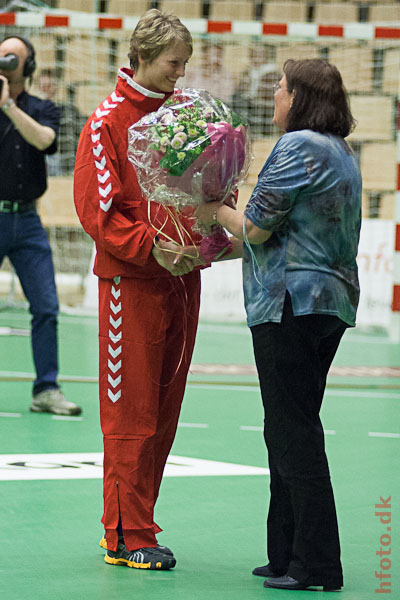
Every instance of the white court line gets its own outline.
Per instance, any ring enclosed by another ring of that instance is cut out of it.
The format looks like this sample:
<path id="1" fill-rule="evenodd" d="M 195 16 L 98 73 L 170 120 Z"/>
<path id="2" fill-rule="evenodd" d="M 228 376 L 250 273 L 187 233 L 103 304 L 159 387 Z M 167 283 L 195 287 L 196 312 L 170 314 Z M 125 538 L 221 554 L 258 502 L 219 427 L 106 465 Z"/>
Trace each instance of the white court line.
<path id="1" fill-rule="evenodd" d="M 28 379 L 34 379 L 34 374 L 32 373 L 27 372 L 11 371 L 0 371 L 0 377 L 20 377 Z"/>
<path id="2" fill-rule="evenodd" d="M 208 424 L 194 423 L 190 423 L 178 422 L 178 427 L 195 428 L 202 428 L 204 429 L 209 427 L 209 425 Z"/>
<path id="3" fill-rule="evenodd" d="M 65 453 L 35 454 L 16 454 L 6 455 L 0 454 L 0 481 L 23 480 L 56 480 L 79 479 L 101 479 L 103 475 L 103 455 L 100 451 L 93 453 Z M 245 465 L 170 455 L 168 459 L 164 473 L 164 477 L 211 476 L 234 476 L 253 475 L 264 476 L 269 474 L 269 469 Z"/>
<path id="4" fill-rule="evenodd" d="M 375 392 L 366 390 L 365 391 L 329 389 L 326 389 L 325 395 L 329 395 L 349 397 L 373 398 L 386 399 L 395 399 L 400 400 L 400 392 L 396 393 Z"/>
<path id="5" fill-rule="evenodd" d="M 30 330 L 23 329 L 19 329 L 7 327 L 0 327 L 0 335 L 3 336 L 30 336 Z"/>
<path id="6" fill-rule="evenodd" d="M 388 399 L 396 399 L 400 400 L 400 393 L 394 393 L 376 392 L 365 390 L 365 391 L 330 389 L 325 389 L 325 395 L 349 397 L 371 398 Z M 248 386 L 242 385 L 238 386 L 232 385 L 202 384 L 194 384 L 188 383 L 186 387 L 192 389 L 219 390 L 237 392 L 252 392 L 260 394 L 260 388 L 257 386 Z"/>
<path id="7" fill-rule="evenodd" d="M 12 418 L 18 418 L 22 416 L 22 413 L 14 413 L 4 412 L 0 412 L 0 419 L 1 417 Z"/>
<path id="8" fill-rule="evenodd" d="M 395 433 L 377 432 L 368 432 L 368 436 L 370 437 L 374 437 L 393 438 L 400 438 L 400 433 Z"/>

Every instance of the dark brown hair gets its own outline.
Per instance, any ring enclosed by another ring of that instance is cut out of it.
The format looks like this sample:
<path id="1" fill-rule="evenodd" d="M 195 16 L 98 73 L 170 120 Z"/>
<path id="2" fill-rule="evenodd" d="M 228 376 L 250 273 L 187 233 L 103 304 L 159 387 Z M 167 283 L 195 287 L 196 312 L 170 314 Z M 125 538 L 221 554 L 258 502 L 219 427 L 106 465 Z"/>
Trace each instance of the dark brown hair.
<path id="1" fill-rule="evenodd" d="M 355 126 L 355 121 L 351 113 L 348 96 L 343 84 L 342 78 L 338 69 L 326 60 L 320 59 L 312 59 L 298 60 L 288 59 L 285 63 L 283 69 L 287 82 L 288 93 L 294 92 L 293 102 L 288 114 L 288 121 L 287 132 L 305 129 L 309 129 L 323 133 L 330 133 L 345 137 L 349 135 Z"/>

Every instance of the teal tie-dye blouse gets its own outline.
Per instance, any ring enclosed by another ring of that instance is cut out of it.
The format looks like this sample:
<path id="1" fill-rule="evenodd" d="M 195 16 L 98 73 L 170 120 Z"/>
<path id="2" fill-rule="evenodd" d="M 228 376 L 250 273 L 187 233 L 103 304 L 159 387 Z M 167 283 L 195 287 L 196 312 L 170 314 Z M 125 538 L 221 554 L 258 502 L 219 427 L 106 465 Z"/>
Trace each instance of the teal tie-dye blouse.
<path id="1" fill-rule="evenodd" d="M 358 161 L 345 141 L 340 137 L 307 130 L 286 133 L 280 138 L 260 173 L 254 190 L 245 211 L 245 216 L 261 229 L 274 231 L 268 241 L 259 245 L 244 244 L 243 257 L 243 283 L 248 326 L 252 326 L 266 322 L 280 322 L 286 290 L 290 293 L 295 316 L 314 314 L 336 315 L 348 325 L 354 326 L 359 297 L 359 288 L 356 259 L 361 221 L 361 177 Z"/>

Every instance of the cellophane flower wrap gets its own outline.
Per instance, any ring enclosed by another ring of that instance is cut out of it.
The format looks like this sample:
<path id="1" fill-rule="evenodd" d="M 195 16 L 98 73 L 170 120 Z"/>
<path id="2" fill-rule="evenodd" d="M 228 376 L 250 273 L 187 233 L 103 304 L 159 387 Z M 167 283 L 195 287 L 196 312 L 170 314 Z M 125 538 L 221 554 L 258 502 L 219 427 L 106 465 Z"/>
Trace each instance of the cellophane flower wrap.
<path id="1" fill-rule="evenodd" d="M 177 214 L 191 215 L 200 202 L 219 201 L 235 205 L 237 188 L 246 177 L 251 159 L 250 133 L 247 126 L 222 102 L 205 91 L 188 88 L 176 92 L 155 112 L 146 115 L 128 129 L 128 157 L 135 169 L 140 187 L 146 198 L 174 209 Z M 229 240 L 222 227 L 215 225 L 207 229 L 197 226 L 193 217 L 193 229 L 201 234 L 200 255 L 207 260 L 212 260 L 230 251 L 231 247 Z"/>

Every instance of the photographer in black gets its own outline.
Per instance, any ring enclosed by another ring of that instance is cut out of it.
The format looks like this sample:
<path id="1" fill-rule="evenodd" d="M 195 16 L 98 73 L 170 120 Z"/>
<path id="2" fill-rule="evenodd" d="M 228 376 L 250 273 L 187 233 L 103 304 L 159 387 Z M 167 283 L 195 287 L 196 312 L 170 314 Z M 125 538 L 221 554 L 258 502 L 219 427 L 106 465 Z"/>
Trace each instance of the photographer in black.
<path id="1" fill-rule="evenodd" d="M 36 412 L 48 412 L 60 415 L 79 415 L 82 408 L 66 400 L 57 383 L 58 369 L 58 351 L 57 328 L 58 302 L 51 251 L 47 236 L 36 210 L 36 200 L 46 191 L 47 183 L 45 155 L 54 153 L 57 149 L 56 142 L 60 117 L 59 110 L 51 101 L 43 100 L 29 94 L 25 89 L 27 80 L 31 79 L 36 66 L 34 48 L 26 38 L 14 36 L 3 39 L 0 45 L 0 79 L 1 83 L 0 108 L 0 163 L 3 167 L 0 197 L 0 265 L 5 255 L 9 258 L 20 281 L 32 314 L 31 337 L 36 376 L 33 387 L 33 397 L 30 410 Z"/>

